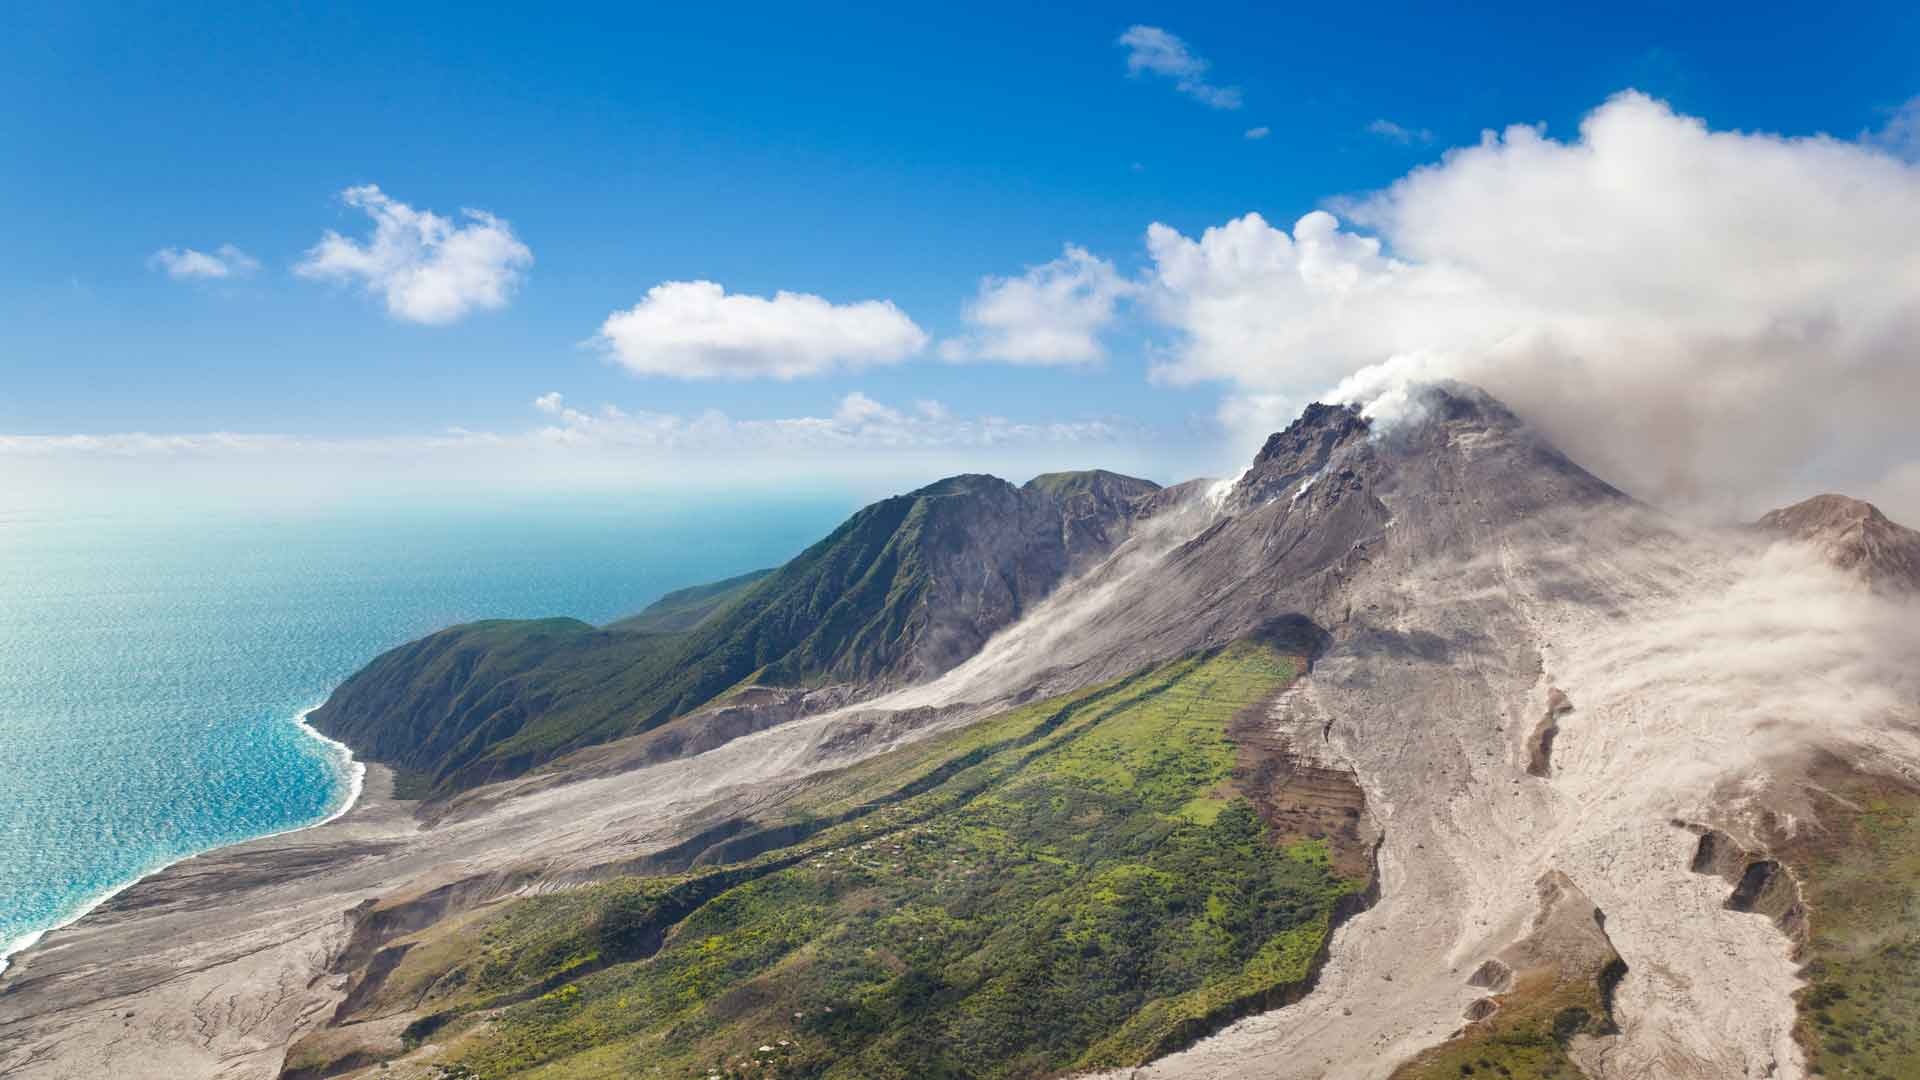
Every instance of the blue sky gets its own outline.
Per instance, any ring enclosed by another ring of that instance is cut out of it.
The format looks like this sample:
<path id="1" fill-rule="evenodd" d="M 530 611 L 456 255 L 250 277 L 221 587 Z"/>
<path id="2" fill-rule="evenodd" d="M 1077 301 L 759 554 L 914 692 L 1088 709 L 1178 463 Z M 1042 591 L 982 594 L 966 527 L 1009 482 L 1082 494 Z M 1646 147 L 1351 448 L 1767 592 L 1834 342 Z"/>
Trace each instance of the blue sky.
<path id="1" fill-rule="evenodd" d="M 0 265 L 0 435 L 249 432 L 334 440 L 402 438 L 454 428 L 516 432 L 541 422 L 534 398 L 559 391 L 569 406 L 693 416 L 715 408 L 738 420 L 828 416 L 853 392 L 895 409 L 931 398 L 959 417 L 992 414 L 1017 424 L 1106 423 L 1126 430 L 1135 462 L 1164 452 L 1168 471 L 1204 463 L 1222 437 L 1222 399 L 1264 386 L 1229 376 L 1149 377 L 1187 329 L 1125 301 L 1099 324 L 1100 357 L 1071 365 L 940 360 L 941 343 L 967 335 L 966 306 L 986 276 L 1012 277 L 1078 244 L 1127 282 L 1152 269 L 1144 234 L 1157 221 L 1187 237 L 1255 211 L 1281 229 L 1330 200 L 1377 191 L 1488 129 L 1535 123 L 1562 140 L 1613 94 L 1635 87 L 1715 129 L 1853 138 L 1888 130 L 1920 87 L 1920 19 L 1908 4 L 1767 12 L 1751 5 L 1627 6 L 1551 18 L 1536 4 L 1465 13 L 1347 4 L 1306 12 L 1220 6 L 941 6 L 922 12 L 745 5 L 481 8 L 342 4 L 312 10 L 63 4 L 14 7 L 0 55 L 0 205 L 9 255 Z M 628 371 L 592 342 L 605 320 L 662 283 L 702 280 L 763 298 L 785 289 L 837 304 L 886 300 L 926 335 L 911 357 L 797 378 L 696 379 Z M 432 325 L 396 316 L 354 276 L 294 272 L 328 230 L 363 244 L 372 225 L 341 193 L 371 183 L 395 202 L 460 223 L 462 207 L 497 215 L 531 254 L 498 305 Z M 1238 105 L 1182 88 L 1178 71 L 1130 71 L 1121 35 L 1137 25 L 1175 36 L 1203 86 L 1237 91 Z M 176 279 L 153 261 L 156 251 L 241 249 L 258 269 L 223 280 Z"/>

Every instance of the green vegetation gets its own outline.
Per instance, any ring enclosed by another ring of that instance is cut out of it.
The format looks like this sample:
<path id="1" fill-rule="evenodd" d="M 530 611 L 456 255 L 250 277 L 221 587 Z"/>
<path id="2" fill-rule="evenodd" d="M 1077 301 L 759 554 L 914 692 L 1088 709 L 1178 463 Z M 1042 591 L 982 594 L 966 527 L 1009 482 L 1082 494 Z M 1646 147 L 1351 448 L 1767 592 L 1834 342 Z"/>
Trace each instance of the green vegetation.
<path id="1" fill-rule="evenodd" d="M 1069 514 L 1091 535 L 1129 511 L 1126 500 L 1155 490 L 1152 484 L 1105 473 L 1076 484 L 1073 474 L 1056 474 L 1041 488 L 1020 489 L 988 476 L 960 476 L 864 508 L 824 539 L 781 568 L 675 593 L 633 618 L 600 629 L 572 619 L 482 622 L 451 628 L 384 654 L 350 679 L 309 719 L 320 731 L 346 742 L 364 757 L 424 775 L 436 797 L 525 772 L 572 750 L 656 728 L 747 683 L 801 686 L 923 672 L 966 656 L 1011 614 L 1049 590 L 1067 570 L 1073 540 L 1061 531 Z M 995 561 L 984 577 L 973 567 L 982 560 Z"/>
<path id="2" fill-rule="evenodd" d="M 1366 885 L 1335 874 L 1326 840 L 1276 838 L 1234 786 L 1235 749 L 1224 734 L 1236 712 L 1271 699 L 1296 673 L 1292 661 L 1264 645 L 1243 643 L 1061 699 L 1038 703 L 820 779 L 767 831 L 788 841 L 739 862 L 704 862 L 674 876 L 623 879 L 580 891 L 512 902 L 419 935 L 370 1008 L 421 1013 L 413 1037 L 432 1036 L 431 1060 L 485 1079 L 729 1075 L 838 1078 L 1021 1077 L 1144 1061 L 1305 987 L 1341 900 Z"/>
<path id="3" fill-rule="evenodd" d="M 1820 807 L 1818 827 L 1808 827 L 1784 853 L 1800 875 L 1809 909 L 1809 935 L 1803 951 L 1807 986 L 1800 996 L 1799 1036 L 1814 1074 L 1836 1077 L 1900 1078 L 1920 1076 L 1920 792 L 1892 782 L 1853 774 L 1822 778 L 1822 786 L 1834 799 Z"/>
<path id="4" fill-rule="evenodd" d="M 666 594 L 635 615 L 611 624 L 609 629 L 663 633 L 679 633 L 694 629 L 744 596 L 756 584 L 775 571 L 771 569 L 762 569 L 713 583 L 690 587 Z"/>
<path id="5" fill-rule="evenodd" d="M 1056 472 L 1037 475 L 1028 482 L 1025 487 L 1057 499 L 1070 499 L 1078 496 L 1107 497 L 1117 492 L 1127 495 L 1139 494 L 1142 481 L 1103 469 L 1088 470 Z"/>
<path id="6" fill-rule="evenodd" d="M 1469 1025 L 1460 1035 L 1424 1053 L 1394 1072 L 1392 1080 L 1455 1080 L 1460 1077 L 1515 1078 L 1519 1080 L 1579 1080 L 1586 1075 L 1566 1051 L 1574 1035 L 1599 1032 L 1607 1024 L 1604 979 L 1618 980 L 1618 973 L 1604 974 L 1602 980 L 1582 978 L 1563 979 L 1555 967 L 1519 974 L 1511 991 L 1499 996 L 1500 1009 L 1489 1018 Z"/>

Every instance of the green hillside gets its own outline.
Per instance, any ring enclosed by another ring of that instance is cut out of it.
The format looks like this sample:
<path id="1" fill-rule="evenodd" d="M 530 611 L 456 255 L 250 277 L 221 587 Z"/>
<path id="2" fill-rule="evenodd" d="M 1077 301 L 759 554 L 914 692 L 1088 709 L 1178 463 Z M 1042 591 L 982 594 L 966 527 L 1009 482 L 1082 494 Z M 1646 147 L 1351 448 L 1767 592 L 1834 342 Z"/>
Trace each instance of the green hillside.
<path id="1" fill-rule="evenodd" d="M 571 1078 L 720 1075 L 841 1078 L 1024 1077 L 1144 1061 L 1186 1044 L 1237 1016 L 1303 992 L 1337 916 L 1366 885 L 1334 870 L 1336 836 L 1277 836 L 1240 789 L 1229 723 L 1237 713 L 1270 700 L 1296 675 L 1297 661 L 1264 644 L 1244 643 L 1060 699 L 1038 703 L 818 779 L 781 811 L 713 849 L 683 852 L 692 865 L 663 877 L 621 879 L 581 891 L 509 902 L 402 942 L 404 957 L 360 1009 L 367 1016 L 402 1007 L 416 1016 L 409 1039 L 384 1051 L 458 1076 Z M 349 1052 L 328 1032 L 297 1049 L 291 1064 Z"/>
<path id="2" fill-rule="evenodd" d="M 667 593 L 637 614 L 609 625 L 608 629 L 663 633 L 678 633 L 695 629 L 744 596 L 760 581 L 776 571 L 772 569 L 762 569 L 712 583 L 695 586 Z"/>
<path id="3" fill-rule="evenodd" d="M 777 570 L 674 593 L 635 617 L 600 629 L 573 620 L 493 621 L 454 627 L 392 650 L 346 681 L 310 719 L 318 729 L 349 744 L 361 755 L 418 776 L 429 794 L 441 795 L 522 773 L 570 751 L 654 728 L 747 683 L 792 686 L 915 680 L 945 671 L 1050 591 L 1083 558 L 1098 553 L 1156 486 L 1104 472 L 1082 484 L 1055 477 L 1023 489 L 989 476 L 959 476 L 864 507 L 826 537 Z"/>

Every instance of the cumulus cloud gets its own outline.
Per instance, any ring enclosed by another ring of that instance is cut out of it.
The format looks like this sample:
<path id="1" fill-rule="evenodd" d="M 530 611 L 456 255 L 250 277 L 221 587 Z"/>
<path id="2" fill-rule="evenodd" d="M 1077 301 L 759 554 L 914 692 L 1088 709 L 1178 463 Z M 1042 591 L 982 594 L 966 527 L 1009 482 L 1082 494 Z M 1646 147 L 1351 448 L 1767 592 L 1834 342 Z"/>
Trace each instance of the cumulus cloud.
<path id="1" fill-rule="evenodd" d="M 596 340 L 614 360 L 634 373 L 692 379 L 766 377 L 788 379 L 897 363 L 921 351 L 929 340 L 925 332 L 892 302 L 875 300 L 836 305 L 817 295 L 780 291 L 771 298 L 728 292 L 712 281 L 671 281 L 652 287 L 637 306 L 608 315 Z"/>
<path id="2" fill-rule="evenodd" d="M 1262 140 L 1268 137 L 1271 133 L 1270 127 L 1266 126 L 1257 126 L 1247 129 L 1244 133 L 1244 138 L 1248 140 Z"/>
<path id="3" fill-rule="evenodd" d="M 148 265 L 175 280 L 223 280 L 248 276 L 260 269 L 260 263 L 235 245 L 223 244 L 210 253 L 191 248 L 166 248 L 155 252 L 149 257 Z"/>
<path id="4" fill-rule="evenodd" d="M 1149 73 L 1173 80 L 1177 91 L 1212 108 L 1226 110 L 1239 109 L 1243 103 L 1240 88 L 1218 86 L 1208 81 L 1209 62 L 1195 54 L 1181 38 L 1161 28 L 1144 25 L 1135 25 L 1128 28 L 1115 42 L 1126 49 L 1128 74 L 1133 77 Z"/>
<path id="5" fill-rule="evenodd" d="M 1476 382 L 1506 399 L 1579 460 L 1644 497 L 1721 503 L 1781 499 L 1809 482 L 1861 488 L 1920 456 L 1920 353 L 1920 168 L 1868 143 L 1715 130 L 1642 94 L 1618 94 L 1584 118 L 1577 138 L 1561 142 L 1528 125 L 1490 133 L 1373 195 L 1336 205 L 1350 223 L 1318 210 L 1284 231 L 1252 213 L 1191 238 L 1160 224 L 1148 230 L 1147 308 L 1174 333 L 1155 375 L 1175 383 L 1222 379 L 1238 392 L 1229 419 L 1286 413 L 1348 379 L 1344 394 L 1379 397 L 1407 377 L 1454 376 Z"/>
<path id="6" fill-rule="evenodd" d="M 506 306 L 534 259 L 531 250 L 516 236 L 508 222 L 485 211 L 464 208 L 461 222 L 393 200 L 373 184 L 346 189 L 340 196 L 346 204 L 364 211 L 374 223 L 372 235 L 361 243 L 329 230 L 295 267 L 295 273 L 310 279 L 358 284 L 383 298 L 390 315 L 406 321 L 427 324 L 449 324 L 477 310 L 497 309 Z"/>
<path id="7" fill-rule="evenodd" d="M 1404 145 L 1410 145 L 1414 143 L 1431 143 L 1435 136 L 1430 130 L 1423 128 L 1409 128 L 1384 118 L 1377 118 L 1367 125 L 1367 132 L 1384 139 Z"/>
<path id="8" fill-rule="evenodd" d="M 1136 288 L 1116 271 L 1112 263 L 1070 244 L 1059 259 L 1029 268 L 1017 277 L 986 277 L 963 315 L 973 332 L 941 343 L 941 357 L 955 361 L 982 359 L 1032 365 L 1070 365 L 1097 362 L 1107 355 L 1099 335 L 1114 319 L 1117 303 Z"/>

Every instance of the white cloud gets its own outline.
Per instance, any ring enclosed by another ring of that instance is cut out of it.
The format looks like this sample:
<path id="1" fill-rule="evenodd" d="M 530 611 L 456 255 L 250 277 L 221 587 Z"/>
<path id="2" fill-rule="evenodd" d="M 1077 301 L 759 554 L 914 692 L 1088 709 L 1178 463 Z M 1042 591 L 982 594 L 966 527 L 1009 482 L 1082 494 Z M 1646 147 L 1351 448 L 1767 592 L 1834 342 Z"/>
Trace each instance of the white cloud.
<path id="1" fill-rule="evenodd" d="M 691 416 L 641 411 L 631 412 L 608 405 L 592 412 L 564 407 L 553 394 L 555 410 L 540 407 L 558 420 L 531 433 L 533 440 L 550 445 L 651 450 L 727 457 L 804 454 L 820 451 L 865 450 L 925 451 L 1086 445 L 1113 442 L 1123 434 L 1114 424 L 1100 420 L 1027 423 L 994 416 L 958 417 L 938 401 L 918 401 L 911 412 L 894 408 L 857 391 L 840 397 L 830 415 L 763 419 L 736 419 L 714 409 Z"/>
<path id="2" fill-rule="evenodd" d="M 463 429 L 379 437 L 335 438 L 279 433 L 114 433 L 59 435 L 0 435 L 0 492 L 15 509 L 47 506 L 69 514 L 80 501 L 117 513 L 148 504 L 176 509 L 184 503 L 245 504 L 250 512 L 279 501 L 305 512 L 316 499 L 411 493 L 508 492 L 692 490 L 707 498 L 715 489 L 838 492 L 869 498 L 909 489 L 953 473 L 989 471 L 1018 480 L 1042 471 L 1097 465 L 1154 476 L 1172 467 L 1168 444 L 1131 425 L 1099 419 L 1022 422 L 994 416 L 961 417 L 932 400 L 901 409 L 856 392 L 829 402 L 819 414 L 743 419 L 716 411 L 682 413 L 574 408 L 556 391 L 533 399 L 531 424 L 494 432 Z"/>
<path id="3" fill-rule="evenodd" d="M 1431 131 L 1424 128 L 1412 129 L 1383 118 L 1373 120 L 1366 127 L 1367 132 L 1387 140 L 1407 145 L 1417 142 L 1423 144 L 1433 142 L 1434 136 Z"/>
<path id="4" fill-rule="evenodd" d="M 836 422 L 848 426 L 858 426 L 873 422 L 902 423 L 906 419 L 901 413 L 882 404 L 861 392 L 855 391 L 844 396 L 835 411 L 834 417 Z"/>
<path id="5" fill-rule="evenodd" d="M 449 324 L 476 310 L 499 309 L 507 304 L 534 258 L 530 249 L 516 236 L 508 222 L 482 210 L 463 209 L 463 223 L 393 200 L 373 184 L 346 189 L 341 196 L 345 204 L 365 211 L 375 224 L 372 235 L 362 244 L 329 230 L 294 269 L 298 275 L 318 280 L 359 283 L 383 299 L 390 314 L 402 320 L 426 324 Z"/>
<path id="6" fill-rule="evenodd" d="M 1270 136 L 1272 130 L 1267 126 L 1256 126 L 1246 130 L 1243 137 L 1248 140 L 1263 140 Z"/>
<path id="7" fill-rule="evenodd" d="M 1099 335 L 1113 320 L 1118 299 L 1130 294 L 1135 287 L 1120 276 L 1111 263 L 1069 244 L 1061 257 L 1011 278 L 987 277 L 981 281 L 976 297 L 966 306 L 964 317 L 973 330 L 968 336 L 943 342 L 940 351 L 944 359 L 959 361 L 981 359 L 1033 365 L 1065 365 L 1097 362 L 1107 355 Z"/>
<path id="8" fill-rule="evenodd" d="M 1129 75 L 1135 77 L 1143 73 L 1150 73 L 1174 80 L 1176 90 L 1212 108 L 1234 111 L 1242 106 L 1242 95 L 1239 88 L 1215 86 L 1205 78 L 1211 64 L 1193 53 L 1185 41 L 1160 27 L 1135 25 L 1128 28 L 1115 43 L 1128 49 L 1127 66 Z"/>
<path id="9" fill-rule="evenodd" d="M 1484 385 L 1540 424 L 1574 457 L 1641 495 L 1734 504 L 1804 493 L 1808 483 L 1863 489 L 1920 457 L 1920 352 L 1920 168 L 1860 142 L 1719 131 L 1640 94 L 1625 93 L 1588 114 L 1575 141 L 1553 140 L 1534 127 L 1516 125 L 1411 173 L 1384 191 L 1339 207 L 1369 235 L 1316 210 L 1286 232 L 1251 214 L 1190 238 L 1159 224 L 1149 230 L 1148 310 L 1176 335 L 1156 374 L 1167 381 L 1224 380 L 1243 396 L 1235 415 L 1283 414 L 1376 364 L 1349 387 L 1392 385 L 1398 372 L 1458 376 Z"/>
<path id="10" fill-rule="evenodd" d="M 927 344 L 927 334 L 892 302 L 874 300 L 838 305 L 816 295 L 781 291 L 771 298 L 727 292 L 721 285 L 708 281 L 672 281 L 653 286 L 639 304 L 606 318 L 597 340 L 619 364 L 638 374 L 689 378 L 795 378 L 897 363 L 919 352 Z"/>
<path id="11" fill-rule="evenodd" d="M 162 271 L 175 280 L 221 280 L 248 276 L 260 269 L 260 262 L 233 244 L 223 244 L 210 253 L 190 248 L 167 248 L 154 252 L 147 261 L 151 268 Z"/>
<path id="12" fill-rule="evenodd" d="M 893 408 L 857 390 L 837 398 L 829 415 L 738 420 L 714 409 L 690 415 L 622 409 L 609 404 L 590 410 L 571 407 L 557 390 L 534 397 L 532 406 L 544 419 L 532 429 L 493 432 L 456 428 L 429 434 L 360 438 L 331 438 L 274 433 L 221 432 L 169 434 L 139 432 L 51 435 L 0 435 L 0 456 L 29 457 L 162 458 L 258 456 L 291 452 L 357 455 L 485 448 L 527 449 L 545 446 L 598 446 L 737 458 L 759 454 L 834 448 L 951 448 L 1085 444 L 1110 441 L 1122 434 L 1118 425 L 1102 420 L 1020 422 L 992 415 L 959 417 L 939 401 L 919 400 L 908 410 Z"/>

